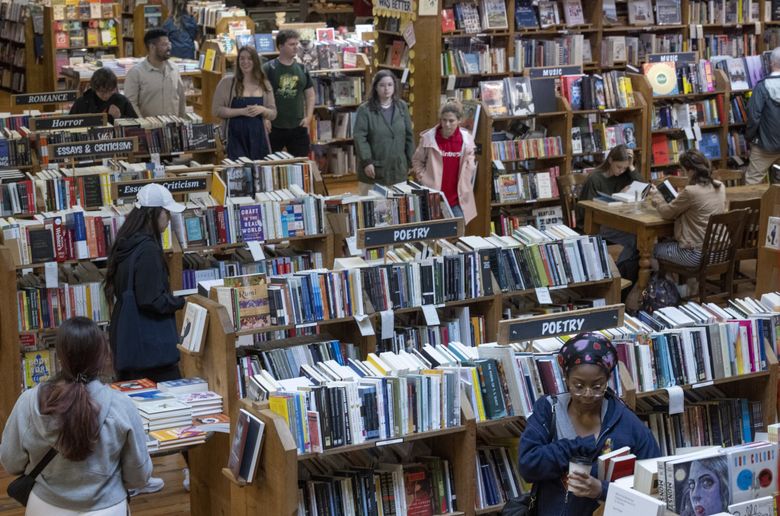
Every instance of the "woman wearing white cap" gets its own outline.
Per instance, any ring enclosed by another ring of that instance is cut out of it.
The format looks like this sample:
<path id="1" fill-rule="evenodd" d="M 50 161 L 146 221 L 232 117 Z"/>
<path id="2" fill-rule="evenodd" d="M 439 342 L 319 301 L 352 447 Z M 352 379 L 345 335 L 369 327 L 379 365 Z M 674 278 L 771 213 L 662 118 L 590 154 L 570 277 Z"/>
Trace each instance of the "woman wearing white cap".
<path id="1" fill-rule="evenodd" d="M 170 192 L 161 185 L 153 183 L 144 186 L 138 192 L 135 207 L 127 216 L 117 235 L 108 257 L 105 285 L 106 297 L 112 305 L 109 335 L 117 380 L 148 378 L 156 382 L 181 378 L 178 366 L 179 354 L 177 349 L 178 333 L 176 327 L 175 313 L 185 305 L 184 298 L 173 295 L 169 286 L 168 270 L 163 254 L 161 234 L 169 224 L 170 212 L 183 212 L 184 206 L 174 201 Z M 154 492 L 163 488 L 163 480 L 153 478 L 141 492 Z"/>

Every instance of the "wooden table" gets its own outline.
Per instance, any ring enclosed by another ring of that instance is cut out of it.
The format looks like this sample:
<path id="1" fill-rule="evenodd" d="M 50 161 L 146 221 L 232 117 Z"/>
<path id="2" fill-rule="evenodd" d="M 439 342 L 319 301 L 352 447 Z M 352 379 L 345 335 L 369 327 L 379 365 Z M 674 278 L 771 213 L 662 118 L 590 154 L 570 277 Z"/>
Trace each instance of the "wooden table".
<path id="1" fill-rule="evenodd" d="M 658 238 L 673 234 L 674 222 L 664 220 L 649 201 L 642 202 L 638 210 L 632 203 L 624 206 L 611 207 L 597 201 L 580 201 L 577 205 L 583 207 L 585 211 L 584 231 L 588 234 L 597 234 L 602 224 L 637 236 L 637 248 L 640 256 L 637 286 L 642 290 L 647 285 L 651 273 L 650 264 L 654 245 Z M 726 189 L 727 201 L 758 199 L 770 188 L 768 184 L 734 186 Z"/>

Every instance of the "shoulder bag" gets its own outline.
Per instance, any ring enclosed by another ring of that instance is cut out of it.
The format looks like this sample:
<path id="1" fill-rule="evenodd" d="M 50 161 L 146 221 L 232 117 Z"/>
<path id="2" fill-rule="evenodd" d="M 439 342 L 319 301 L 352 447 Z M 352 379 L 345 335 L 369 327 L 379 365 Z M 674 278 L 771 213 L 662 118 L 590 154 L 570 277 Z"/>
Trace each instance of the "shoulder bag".
<path id="1" fill-rule="evenodd" d="M 176 347 L 179 337 L 174 316 L 147 314 L 140 310 L 137 304 L 134 287 L 134 271 L 138 255 L 142 250 L 138 249 L 128 258 L 129 262 L 128 282 L 124 291 L 121 295 L 121 302 L 120 311 L 116 321 L 116 328 L 111 329 L 116 333 L 116 346 L 115 369 L 120 371 L 125 370 L 142 370 L 174 364 L 179 360 L 179 353 Z"/>
<path id="2" fill-rule="evenodd" d="M 502 509 L 501 516 L 537 516 L 539 513 L 537 502 L 538 492 L 538 483 L 534 483 L 530 492 L 522 495 L 520 497 L 509 500 Z M 556 415 L 557 397 L 553 397 L 552 413 L 550 435 L 551 441 L 555 439 L 557 430 Z"/>
<path id="3" fill-rule="evenodd" d="M 57 450 L 52 447 L 33 469 L 30 473 L 21 475 L 14 480 L 8 485 L 7 490 L 8 496 L 18 501 L 21 505 L 26 506 L 28 502 L 29 496 L 35 484 L 37 477 L 53 458 L 57 454 Z"/>

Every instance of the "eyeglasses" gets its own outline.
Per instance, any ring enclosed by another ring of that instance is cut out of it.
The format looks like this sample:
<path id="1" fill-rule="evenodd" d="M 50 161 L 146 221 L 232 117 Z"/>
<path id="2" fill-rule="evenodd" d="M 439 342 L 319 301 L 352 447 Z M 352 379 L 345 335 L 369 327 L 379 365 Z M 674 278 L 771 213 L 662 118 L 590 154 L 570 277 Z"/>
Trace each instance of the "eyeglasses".
<path id="1" fill-rule="evenodd" d="M 569 391 L 572 395 L 579 396 L 584 396 L 588 395 L 595 396 L 599 396 L 604 394 L 607 388 L 607 384 L 598 384 L 590 386 L 586 386 L 581 384 L 574 384 L 569 386 Z"/>

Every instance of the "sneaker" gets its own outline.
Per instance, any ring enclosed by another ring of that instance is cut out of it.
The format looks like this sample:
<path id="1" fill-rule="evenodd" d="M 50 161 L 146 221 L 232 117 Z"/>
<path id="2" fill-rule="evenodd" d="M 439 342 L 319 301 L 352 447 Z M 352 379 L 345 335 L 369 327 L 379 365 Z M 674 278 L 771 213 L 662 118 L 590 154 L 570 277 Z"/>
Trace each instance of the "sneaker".
<path id="1" fill-rule="evenodd" d="M 183 485 L 185 491 L 189 492 L 190 490 L 190 472 L 189 468 L 183 468 L 183 472 L 184 476 Z"/>
<path id="2" fill-rule="evenodd" d="M 147 483 L 143 488 L 137 489 L 133 489 L 129 490 L 130 497 L 133 497 L 142 494 L 148 494 L 157 492 L 163 489 L 164 485 L 164 481 L 160 478 L 156 477 L 150 477 Z"/>

